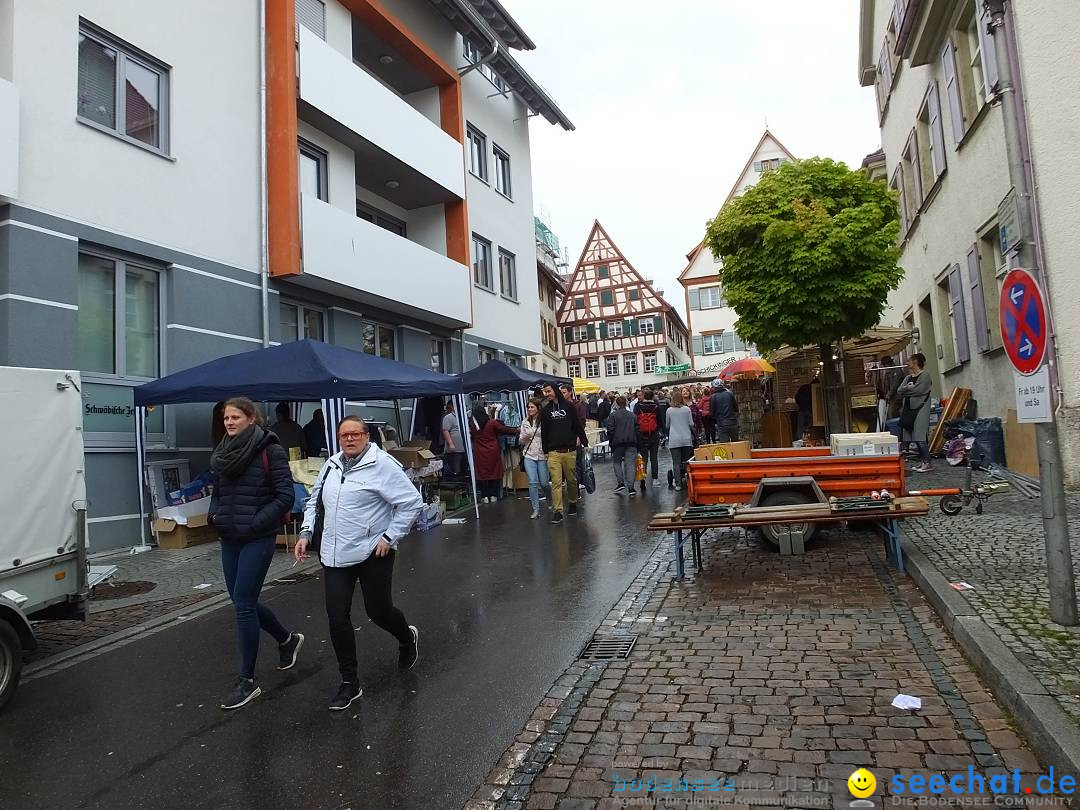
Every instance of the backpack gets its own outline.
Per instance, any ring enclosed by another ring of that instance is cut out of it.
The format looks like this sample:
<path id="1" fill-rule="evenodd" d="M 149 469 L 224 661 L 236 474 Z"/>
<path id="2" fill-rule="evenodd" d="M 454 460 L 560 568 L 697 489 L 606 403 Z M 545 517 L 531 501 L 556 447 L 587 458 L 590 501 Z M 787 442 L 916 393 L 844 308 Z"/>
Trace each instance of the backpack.
<path id="1" fill-rule="evenodd" d="M 699 403 L 699 411 L 703 417 L 710 415 L 711 407 L 711 396 L 707 395 L 702 397 Z"/>
<path id="2" fill-rule="evenodd" d="M 262 465 L 267 476 L 268 483 L 272 485 L 270 478 L 271 469 L 268 454 L 268 447 L 264 447 L 261 454 Z M 292 509 L 290 507 L 281 517 L 275 528 L 285 527 L 290 521 Z"/>
<path id="3" fill-rule="evenodd" d="M 658 428 L 657 414 L 656 409 L 651 409 L 647 410 L 643 408 L 636 414 L 638 431 L 643 435 L 650 435 L 656 432 Z"/>

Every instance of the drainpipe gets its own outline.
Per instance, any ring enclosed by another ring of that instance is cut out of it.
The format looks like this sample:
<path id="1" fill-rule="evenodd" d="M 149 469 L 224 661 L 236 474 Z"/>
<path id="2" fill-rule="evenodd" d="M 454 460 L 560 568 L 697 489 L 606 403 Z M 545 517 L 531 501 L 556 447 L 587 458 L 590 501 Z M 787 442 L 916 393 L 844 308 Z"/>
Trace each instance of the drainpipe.
<path id="1" fill-rule="evenodd" d="M 260 283 L 261 329 L 262 347 L 270 346 L 268 291 L 269 262 L 268 257 L 268 228 L 267 159 L 267 148 L 266 37 L 266 3 L 270 0 L 256 0 L 259 8 L 259 167 L 260 193 Z"/>
<path id="2" fill-rule="evenodd" d="M 477 62 L 469 64 L 459 71 L 459 76 L 463 76 L 472 71 L 490 62 L 498 53 L 499 46 L 497 42 L 494 42 L 490 53 L 483 57 Z"/>
<path id="3" fill-rule="evenodd" d="M 1011 26 L 1006 20 L 1011 17 L 1011 4 L 1007 15 L 1005 0 L 983 0 L 990 16 L 989 31 L 994 41 L 999 78 L 997 93 L 1002 105 L 1004 132 L 1010 181 L 1018 197 L 1020 236 L 1017 259 L 1019 266 L 1030 270 L 1045 292 L 1048 321 L 1047 357 L 1051 388 L 1057 387 L 1057 353 L 1050 313 L 1050 299 L 1044 263 L 1040 263 L 1036 248 L 1035 212 L 1037 208 L 1029 180 L 1030 148 L 1027 138 L 1025 111 L 1016 90 L 1019 73 L 1019 61 L 1015 38 L 1006 35 Z M 1052 619 L 1061 625 L 1074 626 L 1078 624 L 1077 609 L 1056 415 L 1052 414 L 1051 421 L 1035 425 L 1040 469 L 1040 483 L 1051 612 Z"/>

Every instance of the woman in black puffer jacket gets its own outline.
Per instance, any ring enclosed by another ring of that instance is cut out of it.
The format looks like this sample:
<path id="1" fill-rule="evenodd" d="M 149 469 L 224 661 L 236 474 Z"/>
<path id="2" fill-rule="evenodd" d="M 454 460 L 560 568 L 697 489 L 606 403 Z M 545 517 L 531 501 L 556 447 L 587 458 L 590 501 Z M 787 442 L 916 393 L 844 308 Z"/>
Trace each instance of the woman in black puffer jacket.
<path id="1" fill-rule="evenodd" d="M 214 450 L 211 459 L 211 469 L 217 478 L 207 518 L 220 534 L 223 570 L 229 594 L 234 603 L 241 657 L 241 671 L 230 693 L 221 704 L 222 709 L 238 709 L 262 693 L 254 681 L 254 669 L 258 651 L 260 628 L 267 631 L 278 642 L 280 670 L 290 669 L 295 663 L 305 636 L 287 631 L 269 608 L 259 603 L 258 598 L 275 551 L 276 533 L 294 503 L 293 483 L 287 456 L 276 435 L 263 429 L 258 411 L 248 398 L 234 398 L 225 403 L 223 419 L 226 434 Z"/>

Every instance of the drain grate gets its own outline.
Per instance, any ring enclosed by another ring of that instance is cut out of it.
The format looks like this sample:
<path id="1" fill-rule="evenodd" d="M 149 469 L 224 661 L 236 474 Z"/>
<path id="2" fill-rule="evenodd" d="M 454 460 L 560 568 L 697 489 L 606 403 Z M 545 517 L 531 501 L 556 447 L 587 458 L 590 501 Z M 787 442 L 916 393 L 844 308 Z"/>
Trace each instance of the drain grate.
<path id="1" fill-rule="evenodd" d="M 580 660 L 611 660 L 628 658 L 638 638 L 637 634 L 609 634 L 607 635 L 596 635 L 587 644 L 579 656 Z"/>

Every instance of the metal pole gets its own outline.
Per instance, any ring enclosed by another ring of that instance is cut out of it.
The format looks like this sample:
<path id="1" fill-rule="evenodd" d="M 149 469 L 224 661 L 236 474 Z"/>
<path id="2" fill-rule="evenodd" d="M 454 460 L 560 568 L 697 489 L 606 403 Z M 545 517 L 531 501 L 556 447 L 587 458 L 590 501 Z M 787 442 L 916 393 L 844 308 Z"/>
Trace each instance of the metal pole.
<path id="1" fill-rule="evenodd" d="M 1056 421 L 1035 424 L 1039 459 L 1041 496 L 1050 600 L 1051 619 L 1062 625 L 1073 626 L 1078 624 L 1076 596 L 1069 538 L 1064 487 Z M 1047 289 L 1035 257 L 1032 207 L 1033 199 L 1025 169 L 1019 117 L 1024 114 L 1017 101 L 1010 57 L 1011 42 L 1005 33 L 1005 0 L 985 0 L 985 7 L 990 17 L 989 30 L 994 42 L 999 79 L 997 95 L 1001 102 L 1010 181 L 1018 196 L 1020 236 L 1017 259 L 1020 266 L 1031 271 L 1043 289 Z M 1056 343 L 1051 329 L 1047 349 L 1051 365 L 1057 365 Z"/>

